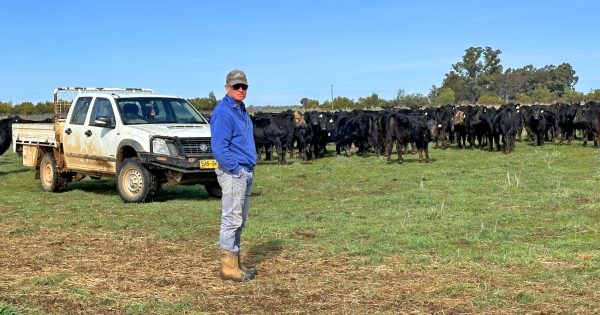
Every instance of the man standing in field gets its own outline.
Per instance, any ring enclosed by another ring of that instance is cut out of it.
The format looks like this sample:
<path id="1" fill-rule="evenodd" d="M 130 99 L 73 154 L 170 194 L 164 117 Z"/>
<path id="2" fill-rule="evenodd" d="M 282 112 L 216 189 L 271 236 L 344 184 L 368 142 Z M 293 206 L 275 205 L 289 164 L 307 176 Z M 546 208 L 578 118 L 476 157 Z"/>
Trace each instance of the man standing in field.
<path id="1" fill-rule="evenodd" d="M 253 124 L 243 102 L 246 97 L 248 86 L 247 78 L 244 72 L 239 70 L 232 70 L 227 74 L 225 87 L 226 95 L 217 105 L 210 118 L 211 130 L 211 144 L 213 153 L 219 165 L 215 171 L 222 190 L 222 209 L 219 244 L 221 252 L 222 269 L 220 275 L 222 279 L 241 281 L 254 279 L 257 274 L 256 269 L 247 269 L 241 265 L 240 259 L 241 241 L 242 232 L 248 218 L 251 194 L 253 185 L 253 170 L 257 162 L 257 158 L 253 135 Z"/>

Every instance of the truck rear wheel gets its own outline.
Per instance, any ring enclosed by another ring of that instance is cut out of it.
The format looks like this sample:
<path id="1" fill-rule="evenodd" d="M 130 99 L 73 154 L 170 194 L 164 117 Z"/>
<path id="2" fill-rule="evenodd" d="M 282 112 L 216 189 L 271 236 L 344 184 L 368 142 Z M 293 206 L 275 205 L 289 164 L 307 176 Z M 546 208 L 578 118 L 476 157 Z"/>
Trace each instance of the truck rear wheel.
<path id="1" fill-rule="evenodd" d="M 60 192 L 65 191 L 67 186 L 68 180 L 66 176 L 62 176 L 59 172 L 57 166 L 56 160 L 53 153 L 47 151 L 43 156 L 40 163 L 40 177 L 42 186 L 45 191 L 52 192 Z"/>
<path id="2" fill-rule="evenodd" d="M 127 158 L 120 165 L 117 174 L 117 185 L 118 191 L 123 201 L 127 203 L 140 203 L 149 201 L 157 192 L 159 188 L 158 181 L 155 175 L 153 174 L 140 163 L 138 159 L 132 158 Z"/>

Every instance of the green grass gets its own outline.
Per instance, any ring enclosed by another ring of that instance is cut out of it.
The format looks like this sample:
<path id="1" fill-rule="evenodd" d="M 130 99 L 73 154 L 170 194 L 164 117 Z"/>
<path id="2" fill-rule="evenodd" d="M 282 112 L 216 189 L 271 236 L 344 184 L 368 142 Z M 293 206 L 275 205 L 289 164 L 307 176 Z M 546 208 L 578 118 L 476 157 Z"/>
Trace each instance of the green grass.
<path id="1" fill-rule="evenodd" d="M 244 235 L 244 243 L 249 252 L 270 259 L 267 252 L 288 252 L 311 259 L 345 255 L 358 268 L 385 265 L 389 257 L 401 257 L 405 275 L 426 270 L 437 273 L 442 277 L 463 270 L 471 277 L 483 279 L 474 283 L 447 283 L 436 290 L 416 297 L 441 303 L 446 299 L 467 299 L 469 310 L 500 313 L 510 305 L 512 313 L 545 310 L 594 312 L 600 306 L 595 294 L 600 288 L 600 149 L 582 146 L 577 140 L 573 145 L 534 147 L 525 142 L 518 142 L 516 151 L 509 155 L 479 150 L 431 149 L 432 164 L 419 163 L 414 155 L 405 155 L 405 164 L 388 163 L 378 156 L 344 158 L 333 155 L 308 163 L 292 160 L 290 164 L 282 166 L 262 161 L 256 169 L 250 220 Z M 8 244 L 13 237 L 38 237 L 47 231 L 76 231 L 84 236 L 89 233 L 106 233 L 116 240 L 143 237 L 183 246 L 192 242 L 202 250 L 211 251 L 216 249 L 220 216 L 220 201 L 209 197 L 201 186 L 171 186 L 160 191 L 155 202 L 146 204 L 124 204 L 118 196 L 113 180 L 86 180 L 70 184 L 67 192 L 56 194 L 43 192 L 31 169 L 21 166 L 18 157 L 9 152 L 0 158 L 0 215 L 7 229 L 0 237 L 1 244 Z M 205 292 L 190 300 L 193 290 L 178 292 L 179 300 L 164 301 L 150 297 L 134 301 L 123 301 L 108 291 L 97 293 L 82 289 L 85 293 L 63 290 L 68 298 L 112 309 L 125 314 L 211 312 L 211 300 L 220 299 Z M 79 275 L 56 273 L 42 273 L 28 280 L 35 286 L 71 287 Z M 0 301 L 5 300 L 12 304 L 0 304 L 0 314 L 12 314 L 14 300 L 35 310 L 43 300 L 34 298 L 26 302 L 0 287 Z M 74 246 L 67 250 L 66 255 L 80 255 L 86 248 Z M 560 296 L 564 302 L 565 295 L 578 297 L 565 306 L 555 302 Z M 250 309 L 245 312 L 269 313 L 268 309 Z M 38 257 L 53 262 L 54 257 Z M 23 288 L 33 295 L 35 289 Z M 0 269 L 0 279 L 7 270 Z M 289 311 L 303 312 L 301 307 Z"/>

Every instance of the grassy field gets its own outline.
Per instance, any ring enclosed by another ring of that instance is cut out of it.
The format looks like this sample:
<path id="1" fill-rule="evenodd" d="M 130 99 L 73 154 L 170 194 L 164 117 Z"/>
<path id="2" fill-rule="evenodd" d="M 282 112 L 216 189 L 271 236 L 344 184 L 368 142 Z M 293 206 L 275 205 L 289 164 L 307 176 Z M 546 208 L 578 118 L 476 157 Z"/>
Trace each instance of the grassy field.
<path id="1" fill-rule="evenodd" d="M 10 151 L 0 158 L 0 307 L 0 315 L 17 314 L 373 314 L 541 313 L 584 314 L 600 312 L 600 148 L 583 147 L 577 140 L 573 145 L 535 147 L 520 141 L 513 155 L 479 150 L 431 149 L 432 164 L 418 163 L 416 155 L 405 155 L 406 164 L 389 164 L 378 156 L 345 158 L 332 155 L 307 164 L 294 159 L 285 167 L 262 161 L 257 168 L 250 220 L 244 235 L 243 259 L 260 270 L 257 280 L 245 283 L 222 282 L 218 277 L 219 263 L 217 244 L 221 201 L 209 198 L 201 186 L 173 186 L 162 189 L 155 202 L 147 204 L 122 204 L 112 180 L 87 180 L 70 184 L 68 192 L 57 194 L 43 192 L 31 169 L 22 167 L 19 158 Z"/>

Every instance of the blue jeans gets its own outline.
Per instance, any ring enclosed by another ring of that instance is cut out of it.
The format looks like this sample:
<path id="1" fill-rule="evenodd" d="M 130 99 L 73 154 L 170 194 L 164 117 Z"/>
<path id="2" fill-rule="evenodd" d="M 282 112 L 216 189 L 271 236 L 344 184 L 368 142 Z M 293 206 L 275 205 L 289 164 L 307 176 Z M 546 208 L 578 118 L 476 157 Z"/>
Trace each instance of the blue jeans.
<path id="1" fill-rule="evenodd" d="M 234 174 L 218 167 L 215 171 L 217 175 L 217 179 L 222 189 L 222 209 L 219 244 L 222 249 L 234 252 L 239 252 L 241 247 L 241 235 L 248 218 L 250 203 L 250 197 L 253 186 L 253 173 L 244 169 L 240 174 Z"/>

